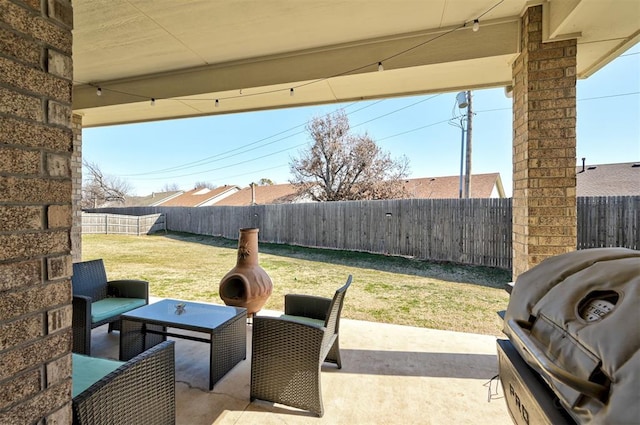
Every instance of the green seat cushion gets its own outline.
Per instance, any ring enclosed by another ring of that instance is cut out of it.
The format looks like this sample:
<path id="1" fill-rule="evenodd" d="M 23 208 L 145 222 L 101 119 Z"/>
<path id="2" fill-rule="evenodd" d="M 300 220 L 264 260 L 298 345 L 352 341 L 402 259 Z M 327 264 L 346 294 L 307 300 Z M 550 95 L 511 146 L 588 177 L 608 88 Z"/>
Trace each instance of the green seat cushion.
<path id="1" fill-rule="evenodd" d="M 74 398 L 80 394 L 96 382 L 122 365 L 124 362 L 106 359 L 98 358 L 72 353 L 72 397 Z"/>
<path id="2" fill-rule="evenodd" d="M 119 315 L 139 307 L 143 306 L 147 303 L 144 299 L 132 298 L 107 298 L 91 303 L 91 318 L 93 324 Z"/>
<path id="3" fill-rule="evenodd" d="M 279 317 L 281 318 L 292 321 L 305 324 L 310 324 L 315 326 L 320 327 L 324 326 L 325 322 L 322 320 L 314 319 L 302 316 L 299 316 L 289 315 L 284 314 Z"/>

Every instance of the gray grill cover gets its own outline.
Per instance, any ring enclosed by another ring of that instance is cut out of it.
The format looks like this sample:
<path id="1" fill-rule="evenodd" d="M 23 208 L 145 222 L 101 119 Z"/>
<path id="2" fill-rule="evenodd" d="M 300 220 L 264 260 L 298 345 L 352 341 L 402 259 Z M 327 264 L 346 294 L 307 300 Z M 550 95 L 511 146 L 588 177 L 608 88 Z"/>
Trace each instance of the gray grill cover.
<path id="1" fill-rule="evenodd" d="M 640 251 L 618 248 L 598 248 L 572 252 L 547 259 L 520 276 L 514 286 L 506 313 L 504 330 L 524 360 L 540 374 L 554 391 L 567 411 L 580 423 L 613 424 L 640 424 Z M 614 308 L 599 320 L 589 321 L 581 317 L 580 311 L 595 296 L 596 300 L 602 294 L 616 297 Z"/>

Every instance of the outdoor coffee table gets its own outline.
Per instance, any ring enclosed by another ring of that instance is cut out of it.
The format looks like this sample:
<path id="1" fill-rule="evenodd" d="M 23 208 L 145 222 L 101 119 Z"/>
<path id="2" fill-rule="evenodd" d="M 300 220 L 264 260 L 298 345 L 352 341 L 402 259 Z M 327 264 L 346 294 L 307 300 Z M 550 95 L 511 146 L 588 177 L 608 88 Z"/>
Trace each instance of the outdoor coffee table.
<path id="1" fill-rule="evenodd" d="M 246 358 L 246 308 L 241 308 L 169 299 L 165 299 L 128 312 L 121 316 L 120 347 L 120 361 L 126 361 L 170 337 L 210 343 L 210 365 L 209 390 L 213 389 L 214 384 L 242 360 Z M 209 334 L 206 338 L 166 331 L 168 328 L 199 332 Z M 180 304 L 184 304 L 183 309 L 175 308 Z"/>

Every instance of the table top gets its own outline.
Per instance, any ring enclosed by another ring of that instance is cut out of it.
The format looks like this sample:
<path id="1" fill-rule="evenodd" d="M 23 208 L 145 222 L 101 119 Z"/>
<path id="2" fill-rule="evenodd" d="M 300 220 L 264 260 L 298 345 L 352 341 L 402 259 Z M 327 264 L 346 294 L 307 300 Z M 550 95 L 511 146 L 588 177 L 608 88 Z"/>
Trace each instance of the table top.
<path id="1" fill-rule="evenodd" d="M 196 330 L 202 329 L 209 330 L 213 330 L 227 322 L 240 316 L 246 316 L 246 309 L 242 308 L 172 299 L 164 299 L 159 301 L 136 309 L 123 314 L 122 319 L 139 321 Z M 180 304 L 185 304 L 181 310 L 175 307 Z"/>

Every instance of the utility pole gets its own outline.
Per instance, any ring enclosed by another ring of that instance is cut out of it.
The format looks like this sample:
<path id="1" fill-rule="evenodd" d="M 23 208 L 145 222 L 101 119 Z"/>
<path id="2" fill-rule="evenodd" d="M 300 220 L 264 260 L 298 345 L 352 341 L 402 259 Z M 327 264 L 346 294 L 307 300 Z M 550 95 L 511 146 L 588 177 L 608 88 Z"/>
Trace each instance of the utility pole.
<path id="1" fill-rule="evenodd" d="M 467 92 L 467 100 L 468 104 L 467 109 L 467 119 L 466 142 L 466 168 L 465 181 L 464 188 L 465 194 L 464 198 L 470 198 L 470 193 L 472 162 L 472 118 L 473 114 L 472 109 L 472 94 L 469 89 Z"/>
<path id="2" fill-rule="evenodd" d="M 459 187 L 459 199 L 463 199 L 463 188 L 464 160 L 463 162 L 464 156 L 465 136 L 464 123 L 462 119 L 460 125 L 462 130 L 461 133 L 461 145 L 460 164 Z"/>
<path id="3" fill-rule="evenodd" d="M 456 94 L 456 103 L 459 109 L 463 109 L 467 108 L 467 117 L 455 115 L 450 123 L 460 128 L 461 130 L 461 146 L 460 165 L 459 188 L 459 198 L 463 199 L 463 179 L 465 143 L 465 122 L 470 116 L 468 111 L 470 98 L 470 91 L 465 92 L 463 91 Z M 455 120 L 459 120 L 459 124 L 455 124 Z"/>

